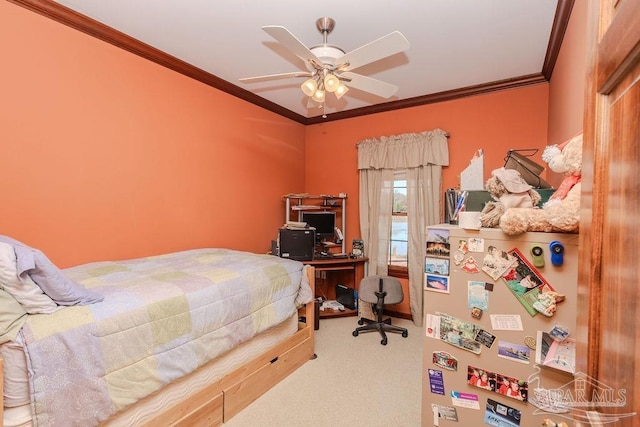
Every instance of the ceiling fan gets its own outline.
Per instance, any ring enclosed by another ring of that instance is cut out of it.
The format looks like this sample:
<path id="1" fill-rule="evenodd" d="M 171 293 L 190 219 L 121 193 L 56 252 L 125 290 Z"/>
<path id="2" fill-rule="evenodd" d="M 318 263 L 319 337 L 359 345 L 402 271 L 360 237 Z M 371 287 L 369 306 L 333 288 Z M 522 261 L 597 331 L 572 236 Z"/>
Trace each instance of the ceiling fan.
<path id="1" fill-rule="evenodd" d="M 307 78 L 301 86 L 302 92 L 312 100 L 323 106 L 325 99 L 325 92 L 333 92 L 339 100 L 348 91 L 350 87 L 385 98 L 389 98 L 397 92 L 398 86 L 352 72 L 355 69 L 395 54 L 405 51 L 409 48 L 409 42 L 398 30 L 347 53 L 339 47 L 327 43 L 328 36 L 333 30 L 335 26 L 335 21 L 327 16 L 316 20 L 316 26 L 323 38 L 322 44 L 308 48 L 283 26 L 263 26 L 262 29 L 304 61 L 308 71 L 301 71 L 244 78 L 239 79 L 243 83 L 252 83 L 272 80 L 292 78 Z"/>

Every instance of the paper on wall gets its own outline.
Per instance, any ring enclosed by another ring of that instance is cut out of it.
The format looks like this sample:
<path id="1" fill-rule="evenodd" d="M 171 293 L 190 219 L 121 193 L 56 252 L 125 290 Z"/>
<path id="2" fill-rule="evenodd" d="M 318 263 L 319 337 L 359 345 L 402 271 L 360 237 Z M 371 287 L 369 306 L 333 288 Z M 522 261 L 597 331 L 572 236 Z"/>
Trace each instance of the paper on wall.
<path id="1" fill-rule="evenodd" d="M 474 154 L 469 165 L 462 172 L 460 176 L 460 186 L 461 190 L 473 191 L 480 190 L 484 190 L 484 154 L 482 149 L 478 149 Z"/>

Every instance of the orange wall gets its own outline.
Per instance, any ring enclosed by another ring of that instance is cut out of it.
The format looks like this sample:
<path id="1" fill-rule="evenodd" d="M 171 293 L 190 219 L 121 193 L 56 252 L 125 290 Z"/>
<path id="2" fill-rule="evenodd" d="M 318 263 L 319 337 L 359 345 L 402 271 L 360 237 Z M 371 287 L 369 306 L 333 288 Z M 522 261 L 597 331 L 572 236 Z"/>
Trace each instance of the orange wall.
<path id="1" fill-rule="evenodd" d="M 551 80 L 549 98 L 549 144 L 555 144 L 560 143 L 582 130 L 583 124 L 586 59 L 586 35 L 587 13 L 587 2 L 578 1 L 574 3 L 571 16 L 553 73 Z"/>
<path id="2" fill-rule="evenodd" d="M 586 64 L 587 2 L 581 1 L 575 1 L 571 16 L 551 79 L 549 95 L 549 132 L 548 136 L 549 144 L 559 144 L 580 132 L 583 128 L 584 99 Z M 557 187 L 562 180 L 562 176 L 547 169 L 548 181 Z"/>
<path id="3" fill-rule="evenodd" d="M 357 159 L 355 144 L 361 139 L 440 128 L 450 133 L 451 165 L 444 170 L 444 188 L 459 185 L 459 175 L 477 148 L 485 149 L 485 180 L 492 169 L 501 166 L 507 150 L 514 148 L 539 148 L 565 139 L 581 128 L 586 8 L 577 1 L 551 83 L 305 127 L 7 2 L 0 2 L 0 44 L 4 66 L 0 68 L 0 143 L 5 160 L 0 231 L 43 249 L 61 267 L 94 260 L 125 258 L 201 246 L 222 246 L 264 252 L 284 219 L 282 195 L 289 192 L 348 193 L 347 247 L 359 235 Z"/>
<path id="4" fill-rule="evenodd" d="M 284 219 L 282 195 L 292 191 L 304 191 L 305 127 L 5 1 L 0 3 L 0 52 L 3 60 L 0 69 L 0 145 L 3 156 L 0 234 L 7 234 L 39 248 L 61 267 L 97 260 L 128 258 L 204 246 L 222 246 L 265 253 Z"/>
<path id="5" fill-rule="evenodd" d="M 349 252 L 352 239 L 360 237 L 359 221 L 357 157 L 356 143 L 363 139 L 409 132 L 417 132 L 439 128 L 450 134 L 449 141 L 450 166 L 443 168 L 443 187 L 441 193 L 447 188 L 459 186 L 459 176 L 477 149 L 482 148 L 485 153 L 485 179 L 489 177 L 491 170 L 504 165 L 504 157 L 509 149 L 528 148 L 543 148 L 546 144 L 547 128 L 548 84 L 542 84 L 533 86 L 450 101 L 309 126 L 306 130 L 306 192 L 318 194 L 334 194 L 345 192 L 349 195 L 346 239 Z M 409 316 L 409 297 L 393 309 Z M 408 280 L 402 279 L 405 295 L 409 295 Z"/>
<path id="6" fill-rule="evenodd" d="M 443 189 L 459 186 L 459 173 L 467 166 L 475 151 L 481 147 L 485 152 L 485 179 L 489 177 L 491 170 L 504 165 L 504 157 L 509 149 L 526 148 L 543 148 L 547 143 L 548 84 L 541 84 L 524 88 L 504 91 L 445 102 L 308 126 L 306 130 L 306 191 L 311 193 L 334 194 L 345 191 L 348 195 L 347 238 L 349 250 L 353 238 L 360 237 L 358 210 L 357 142 L 364 139 L 410 132 L 418 132 L 440 128 L 450 134 L 449 143 L 450 165 L 443 170 Z"/>

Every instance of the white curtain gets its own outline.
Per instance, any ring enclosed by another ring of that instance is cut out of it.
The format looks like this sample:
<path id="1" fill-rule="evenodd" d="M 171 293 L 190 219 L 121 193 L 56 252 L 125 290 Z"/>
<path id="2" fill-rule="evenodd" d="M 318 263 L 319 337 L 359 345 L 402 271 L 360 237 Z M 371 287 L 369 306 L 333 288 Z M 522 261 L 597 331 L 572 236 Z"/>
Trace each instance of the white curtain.
<path id="1" fill-rule="evenodd" d="M 386 275 L 388 271 L 388 257 L 393 197 L 394 171 L 401 170 L 406 171 L 407 183 L 408 251 L 409 294 L 410 308 L 414 324 L 421 327 L 423 319 L 423 274 L 426 238 L 425 234 L 426 226 L 439 223 L 441 205 L 441 167 L 449 164 L 449 156 L 446 132 L 439 129 L 436 130 L 363 140 L 358 143 L 358 163 L 360 187 L 359 194 L 361 235 L 364 242 L 365 252 L 369 258 L 369 275 Z"/>

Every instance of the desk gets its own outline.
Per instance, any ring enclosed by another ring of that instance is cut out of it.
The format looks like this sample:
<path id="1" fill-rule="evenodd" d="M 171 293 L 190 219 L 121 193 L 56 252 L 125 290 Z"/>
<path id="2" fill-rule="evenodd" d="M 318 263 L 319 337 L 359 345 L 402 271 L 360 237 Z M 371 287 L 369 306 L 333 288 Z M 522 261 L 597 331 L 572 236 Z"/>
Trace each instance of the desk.
<path id="1" fill-rule="evenodd" d="M 332 258 L 318 259 L 311 261 L 303 261 L 304 264 L 315 267 L 316 285 L 315 296 L 321 296 L 328 300 L 336 300 L 335 285 L 341 284 L 357 290 L 360 282 L 363 279 L 365 271 L 365 262 L 369 260 L 364 256 L 359 258 Z M 358 315 L 356 310 L 346 309 L 342 312 L 335 310 L 325 310 L 320 312 L 320 318 L 350 316 Z"/>

